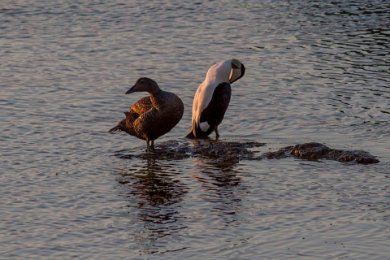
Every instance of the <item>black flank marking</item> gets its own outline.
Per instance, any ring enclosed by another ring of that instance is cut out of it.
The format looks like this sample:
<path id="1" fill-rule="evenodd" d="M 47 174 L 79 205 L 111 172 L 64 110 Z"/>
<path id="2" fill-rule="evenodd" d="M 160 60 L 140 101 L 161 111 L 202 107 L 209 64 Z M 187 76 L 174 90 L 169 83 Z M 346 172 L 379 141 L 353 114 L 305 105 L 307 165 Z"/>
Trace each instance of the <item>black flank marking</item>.
<path id="1" fill-rule="evenodd" d="M 215 127 L 219 125 L 222 121 L 229 104 L 231 96 L 231 87 L 229 83 L 224 82 L 219 84 L 215 89 L 211 100 L 209 104 L 201 113 L 200 123 L 207 122 L 210 126 L 207 132 L 202 132 L 200 128 L 196 129 L 197 134 L 197 138 L 201 137 L 205 137 L 212 133 L 215 129 Z"/>

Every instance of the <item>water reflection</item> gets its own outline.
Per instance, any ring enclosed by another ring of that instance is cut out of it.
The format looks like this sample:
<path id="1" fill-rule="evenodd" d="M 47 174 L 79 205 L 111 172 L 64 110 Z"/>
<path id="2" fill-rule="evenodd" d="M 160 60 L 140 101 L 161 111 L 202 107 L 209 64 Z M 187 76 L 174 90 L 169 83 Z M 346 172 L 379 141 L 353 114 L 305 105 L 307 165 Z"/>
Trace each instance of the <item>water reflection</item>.
<path id="1" fill-rule="evenodd" d="M 234 159 L 237 157 L 226 158 L 224 153 L 217 157 L 212 157 L 204 155 L 193 158 L 193 164 L 192 177 L 198 181 L 201 185 L 202 194 L 202 198 L 207 201 L 212 203 L 212 207 L 210 209 L 210 214 L 215 213 L 225 226 L 226 225 L 238 224 L 242 198 L 241 196 L 245 191 L 245 186 L 241 184 L 241 177 L 239 177 L 239 173 L 235 168 L 239 161 Z M 204 144 L 194 143 L 195 148 L 196 150 L 196 145 L 202 145 Z"/>
<path id="2" fill-rule="evenodd" d="M 237 173 L 234 169 L 234 167 L 239 161 L 224 161 L 222 162 L 216 158 L 212 158 L 196 157 L 193 161 L 196 171 L 194 171 L 194 177 L 199 181 L 208 185 L 212 187 L 229 187 L 238 186 L 240 183 L 240 179 L 237 175 Z"/>
<path id="3" fill-rule="evenodd" d="M 130 212 L 135 212 L 137 226 L 139 230 L 133 234 L 135 240 L 145 252 L 150 253 L 156 252 L 157 248 L 155 242 L 165 237 L 173 236 L 186 227 L 180 218 L 180 203 L 187 192 L 187 187 L 178 179 L 178 174 L 169 162 L 164 162 L 158 161 L 154 158 L 149 156 L 145 161 L 141 162 L 146 164 L 142 166 L 136 165 L 130 168 L 122 170 L 117 181 L 125 187 L 125 193 L 129 202 Z"/>

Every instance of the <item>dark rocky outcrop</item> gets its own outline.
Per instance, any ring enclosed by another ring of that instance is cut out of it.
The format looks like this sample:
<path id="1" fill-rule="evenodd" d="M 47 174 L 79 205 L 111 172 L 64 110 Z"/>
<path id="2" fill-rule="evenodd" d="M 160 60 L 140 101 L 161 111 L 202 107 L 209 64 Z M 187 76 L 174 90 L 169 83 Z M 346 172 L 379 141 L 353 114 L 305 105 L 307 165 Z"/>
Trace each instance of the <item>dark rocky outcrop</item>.
<path id="1" fill-rule="evenodd" d="M 294 146 L 289 146 L 279 149 L 278 151 L 265 153 L 263 156 L 269 159 L 274 158 L 284 158 L 289 156 L 293 156 L 300 159 L 313 160 L 320 160 L 322 159 L 333 160 L 341 162 L 353 162 L 363 164 L 368 164 L 377 163 L 380 161 L 376 157 L 365 151 L 357 150 L 344 150 L 332 149 L 325 145 L 320 143 L 311 142 L 311 143 L 298 144 Z"/>
<path id="2" fill-rule="evenodd" d="M 283 147 L 276 151 L 268 152 L 262 154 L 255 148 L 265 146 L 265 143 L 251 142 L 236 142 L 232 141 L 230 142 L 207 140 L 194 140 L 190 142 L 186 140 L 173 140 L 159 144 L 153 151 L 137 154 L 123 154 L 123 152 L 118 152 L 116 155 L 122 158 L 158 159 L 167 160 L 179 160 L 191 157 L 197 157 L 210 159 L 219 165 L 231 165 L 243 160 L 279 159 L 289 157 L 293 157 L 301 159 L 313 161 L 320 160 L 333 160 L 341 162 L 348 162 L 362 164 L 369 164 L 380 162 L 376 157 L 365 151 L 357 150 L 343 150 L 333 149 L 321 143 L 306 143 Z"/>

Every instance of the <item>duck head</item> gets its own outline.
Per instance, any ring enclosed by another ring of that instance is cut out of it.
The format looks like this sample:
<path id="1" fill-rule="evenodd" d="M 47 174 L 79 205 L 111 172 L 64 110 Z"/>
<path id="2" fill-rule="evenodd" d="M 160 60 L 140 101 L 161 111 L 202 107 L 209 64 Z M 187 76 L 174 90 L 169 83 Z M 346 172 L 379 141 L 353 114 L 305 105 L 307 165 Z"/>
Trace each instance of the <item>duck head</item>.
<path id="1" fill-rule="evenodd" d="M 153 80 L 149 78 L 145 77 L 141 77 L 143 78 L 139 78 L 136 82 L 126 93 L 127 94 L 129 94 L 135 92 L 148 92 L 152 94 L 155 93 L 160 90 L 157 83 Z"/>
<path id="2" fill-rule="evenodd" d="M 229 82 L 232 83 L 236 81 L 242 77 L 244 76 L 245 72 L 245 67 L 240 61 L 236 59 L 232 59 L 231 62 L 231 69 L 229 77 Z"/>
<path id="3" fill-rule="evenodd" d="M 231 59 L 227 60 L 224 60 L 217 63 L 216 63 L 210 67 L 206 75 L 206 81 L 223 82 L 227 82 L 232 83 L 244 76 L 245 72 L 245 68 L 244 66 L 239 60 L 235 59 Z"/>

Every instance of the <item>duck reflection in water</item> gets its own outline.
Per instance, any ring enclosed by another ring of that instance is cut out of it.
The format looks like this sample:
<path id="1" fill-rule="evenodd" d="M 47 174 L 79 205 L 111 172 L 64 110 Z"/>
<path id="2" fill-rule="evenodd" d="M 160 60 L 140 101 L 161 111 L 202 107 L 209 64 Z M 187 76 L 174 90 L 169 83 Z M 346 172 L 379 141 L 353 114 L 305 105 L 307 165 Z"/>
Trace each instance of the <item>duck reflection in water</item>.
<path id="1" fill-rule="evenodd" d="M 239 156 L 230 150 L 220 154 L 208 154 L 210 153 L 201 154 L 193 158 L 193 163 L 194 167 L 192 173 L 193 178 L 200 182 L 202 192 L 202 196 L 205 201 L 212 203 L 212 207 L 210 210 L 209 214 L 216 214 L 222 221 L 226 225 L 238 224 L 239 220 L 241 205 L 241 196 L 245 191 L 245 186 L 241 184 L 241 177 L 239 177 L 240 172 L 236 170 L 236 167 L 239 162 Z M 202 140 L 194 141 L 195 150 L 197 145 L 203 146 L 206 145 L 225 147 L 226 143 L 220 141 Z M 216 149 L 211 149 L 207 151 L 216 151 Z"/>
<path id="2" fill-rule="evenodd" d="M 174 167 L 171 166 L 169 161 L 162 162 L 160 161 L 156 162 L 152 155 L 146 161 L 146 165 L 141 168 L 122 170 L 117 181 L 125 187 L 125 193 L 129 201 L 130 215 L 136 216 L 136 223 L 140 230 L 132 235 L 137 243 L 148 253 L 153 253 L 157 248 L 154 243 L 161 238 L 168 236 L 173 236 L 186 227 L 179 217 L 180 203 L 187 192 L 186 186 L 180 182 Z"/>

